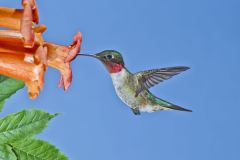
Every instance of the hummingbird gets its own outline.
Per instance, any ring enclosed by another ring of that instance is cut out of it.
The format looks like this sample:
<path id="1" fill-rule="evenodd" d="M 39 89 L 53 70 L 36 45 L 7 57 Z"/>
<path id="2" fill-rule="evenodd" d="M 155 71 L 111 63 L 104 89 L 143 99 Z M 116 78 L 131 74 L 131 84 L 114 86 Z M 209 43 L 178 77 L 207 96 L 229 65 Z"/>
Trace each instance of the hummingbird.
<path id="1" fill-rule="evenodd" d="M 120 52 L 113 50 L 106 50 L 96 54 L 77 54 L 83 56 L 87 56 L 95 58 L 101 61 L 104 65 L 108 71 L 112 79 L 113 84 L 116 92 L 118 96 L 125 104 L 131 108 L 132 112 L 136 115 L 140 115 L 141 112 L 154 112 L 160 110 L 177 110 L 182 111 L 193 112 L 191 110 L 183 108 L 179 106 L 159 98 L 149 91 L 149 87 L 150 88 L 158 84 L 163 81 L 171 78 L 171 77 L 191 68 L 184 66 L 169 67 L 157 69 L 142 71 L 135 73 L 131 73 L 125 66 L 123 58 Z"/>

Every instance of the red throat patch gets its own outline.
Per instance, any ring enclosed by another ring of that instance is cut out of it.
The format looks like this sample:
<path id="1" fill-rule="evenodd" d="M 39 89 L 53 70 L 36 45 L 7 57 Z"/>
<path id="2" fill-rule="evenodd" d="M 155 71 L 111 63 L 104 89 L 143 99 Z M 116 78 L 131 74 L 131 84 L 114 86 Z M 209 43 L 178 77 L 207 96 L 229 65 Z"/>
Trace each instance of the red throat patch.
<path id="1" fill-rule="evenodd" d="M 121 71 L 123 67 L 123 66 L 124 65 L 111 62 L 107 62 L 109 63 L 106 63 L 106 65 L 108 69 L 109 72 L 112 73 L 117 73 Z"/>

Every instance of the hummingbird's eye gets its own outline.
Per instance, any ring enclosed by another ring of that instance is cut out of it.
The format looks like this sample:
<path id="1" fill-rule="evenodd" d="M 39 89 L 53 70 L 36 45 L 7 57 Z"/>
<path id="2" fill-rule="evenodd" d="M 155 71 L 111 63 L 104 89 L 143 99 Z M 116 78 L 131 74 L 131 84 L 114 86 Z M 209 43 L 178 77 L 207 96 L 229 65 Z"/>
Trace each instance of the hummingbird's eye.
<path id="1" fill-rule="evenodd" d="M 112 55 L 108 55 L 105 57 L 109 60 L 113 59 L 115 57 Z"/>

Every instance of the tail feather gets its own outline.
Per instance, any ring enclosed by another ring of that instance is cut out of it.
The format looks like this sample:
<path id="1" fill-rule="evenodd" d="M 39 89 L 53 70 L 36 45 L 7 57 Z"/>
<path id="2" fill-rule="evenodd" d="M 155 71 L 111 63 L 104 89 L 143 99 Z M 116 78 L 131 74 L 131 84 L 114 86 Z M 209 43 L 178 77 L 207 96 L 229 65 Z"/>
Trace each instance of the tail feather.
<path id="1" fill-rule="evenodd" d="M 162 108 L 176 110 L 190 112 L 192 112 L 192 110 L 186 109 L 177 105 L 171 103 L 157 97 L 152 94 L 150 94 L 150 98 L 162 109 Z"/>
<path id="2" fill-rule="evenodd" d="M 174 110 L 184 111 L 188 112 L 192 112 L 192 110 L 186 109 L 182 107 L 172 104 L 171 105 L 163 106 L 162 107 L 168 108 Z"/>

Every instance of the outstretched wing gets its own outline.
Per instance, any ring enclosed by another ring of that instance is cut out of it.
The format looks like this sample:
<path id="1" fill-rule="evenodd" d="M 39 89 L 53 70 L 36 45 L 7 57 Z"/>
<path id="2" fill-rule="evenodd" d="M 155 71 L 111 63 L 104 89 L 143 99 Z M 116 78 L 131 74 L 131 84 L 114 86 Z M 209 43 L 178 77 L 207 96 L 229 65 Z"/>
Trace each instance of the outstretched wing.
<path id="1" fill-rule="evenodd" d="M 169 79 L 173 76 L 178 74 L 189 69 L 189 67 L 182 66 L 178 66 L 176 67 L 170 67 L 158 69 L 149 70 L 136 73 L 136 75 L 138 79 L 140 85 L 136 92 L 136 97 L 144 90 L 152 87 L 165 80 Z"/>

